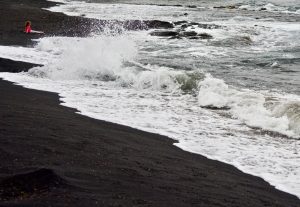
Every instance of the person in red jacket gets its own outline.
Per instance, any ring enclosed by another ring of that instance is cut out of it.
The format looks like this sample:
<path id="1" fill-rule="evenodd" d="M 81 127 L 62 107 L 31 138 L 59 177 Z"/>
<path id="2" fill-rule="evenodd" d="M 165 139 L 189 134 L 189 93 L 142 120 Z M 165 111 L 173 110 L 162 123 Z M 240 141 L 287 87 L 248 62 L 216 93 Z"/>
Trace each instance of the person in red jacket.
<path id="1" fill-rule="evenodd" d="M 31 22 L 30 21 L 26 21 L 25 23 L 25 27 L 24 32 L 27 34 L 33 33 L 38 34 L 44 34 L 44 32 L 43 31 L 39 31 L 33 30 L 31 28 Z"/>
<path id="2" fill-rule="evenodd" d="M 29 33 L 31 33 L 31 22 L 30 21 L 26 21 L 25 26 L 24 32 L 28 34 Z"/>

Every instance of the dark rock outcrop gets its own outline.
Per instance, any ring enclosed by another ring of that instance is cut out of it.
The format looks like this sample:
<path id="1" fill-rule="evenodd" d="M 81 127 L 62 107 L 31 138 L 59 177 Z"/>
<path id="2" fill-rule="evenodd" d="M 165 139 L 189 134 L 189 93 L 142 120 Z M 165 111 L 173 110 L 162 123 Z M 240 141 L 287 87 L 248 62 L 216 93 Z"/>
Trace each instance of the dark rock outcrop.
<path id="1" fill-rule="evenodd" d="M 201 33 L 197 35 L 202 39 L 212 39 L 213 37 L 213 36 L 207 33 Z"/>
<path id="2" fill-rule="evenodd" d="M 179 32 L 173 31 L 153 31 L 155 32 L 151 32 L 150 35 L 153 36 L 158 36 L 167 37 L 171 37 L 178 36 L 179 34 Z"/>
<path id="3" fill-rule="evenodd" d="M 168 30 L 164 30 L 160 31 L 158 30 L 150 33 L 151 36 L 169 37 L 171 37 L 172 39 L 177 38 L 181 38 L 198 39 L 212 39 L 213 37 L 212 35 L 205 33 L 200 33 L 200 34 L 194 31 L 180 31 L 182 32 Z"/>
<path id="4" fill-rule="evenodd" d="M 30 197 L 34 195 L 41 194 L 51 191 L 52 188 L 57 188 L 64 185 L 65 181 L 52 170 L 43 168 L 33 171 L 22 174 L 17 174 L 7 178 L 3 179 L 0 183 L 0 200 L 7 200 L 22 199 Z"/>

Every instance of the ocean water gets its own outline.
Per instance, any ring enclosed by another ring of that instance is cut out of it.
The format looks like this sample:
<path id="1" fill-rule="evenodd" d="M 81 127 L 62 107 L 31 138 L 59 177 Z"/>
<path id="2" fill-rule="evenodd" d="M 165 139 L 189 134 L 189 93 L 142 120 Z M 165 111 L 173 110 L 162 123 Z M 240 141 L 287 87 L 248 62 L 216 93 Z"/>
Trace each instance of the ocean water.
<path id="1" fill-rule="evenodd" d="M 147 0 L 141 1 L 118 0 L 112 1 L 78 1 L 54 0 L 59 3 L 64 3 L 48 9 L 54 12 L 63 12 L 70 15 L 107 20 L 159 20 L 174 23 L 175 28 L 167 30 L 177 31 L 181 34 L 193 31 L 198 33 L 212 35 L 211 39 L 194 39 L 184 35 L 180 38 L 160 37 L 149 35 L 155 30 L 127 31 L 118 24 L 97 32 L 97 24 L 93 33 L 86 38 L 72 37 L 47 37 L 37 40 L 34 48 L 0 46 L 0 57 L 41 64 L 45 66 L 32 68 L 28 73 L 0 73 L 0 77 L 12 81 L 29 88 L 56 92 L 60 94 L 63 105 L 76 108 L 84 115 L 129 126 L 147 131 L 166 135 L 178 141 L 175 145 L 187 151 L 199 154 L 234 165 L 243 171 L 261 177 L 279 189 L 300 196 L 300 29 L 300 3 L 296 1 L 271 0 L 261 1 L 248 0 L 214 1 L 168 1 L 164 0 L 154 1 Z"/>

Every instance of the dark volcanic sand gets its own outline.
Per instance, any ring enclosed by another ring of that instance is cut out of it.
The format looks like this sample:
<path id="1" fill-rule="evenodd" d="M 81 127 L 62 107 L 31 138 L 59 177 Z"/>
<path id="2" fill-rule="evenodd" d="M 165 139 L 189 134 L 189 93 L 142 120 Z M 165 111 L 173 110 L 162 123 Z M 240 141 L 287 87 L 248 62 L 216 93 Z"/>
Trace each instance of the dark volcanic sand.
<path id="1" fill-rule="evenodd" d="M 245 174 L 231 166 L 217 161 L 210 160 L 202 156 L 189 153 L 173 146 L 174 141 L 166 137 L 137 130 L 131 128 L 93 119 L 76 114 L 74 109 L 64 107 L 59 104 L 59 98 L 57 94 L 22 88 L 5 81 L 0 80 L 0 206 L 181 206 L 203 206 L 246 207 L 275 206 L 300 207 L 300 200 L 292 195 L 277 190 L 260 178 Z M 30 36 L 17 32 L 29 14 L 37 30 L 60 31 L 65 34 L 57 25 L 64 25 L 67 18 L 71 28 L 74 23 L 83 20 L 41 10 L 38 8 L 49 6 L 45 1 L 18 1 L 0 0 L 0 26 L 6 30 L 1 30 L 1 44 L 9 45 L 13 44 L 26 45 L 30 43 Z M 0 59 L 0 71 L 9 71 L 16 72 L 30 68 L 31 64 Z M 15 3 L 22 2 L 23 6 Z M 17 17 L 11 14 L 18 14 Z"/>

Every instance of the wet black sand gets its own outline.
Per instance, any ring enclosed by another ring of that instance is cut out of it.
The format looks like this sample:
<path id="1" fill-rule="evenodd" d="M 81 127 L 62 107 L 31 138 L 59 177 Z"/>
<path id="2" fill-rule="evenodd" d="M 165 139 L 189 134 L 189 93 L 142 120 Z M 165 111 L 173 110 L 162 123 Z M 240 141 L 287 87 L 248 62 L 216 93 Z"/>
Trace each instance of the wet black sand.
<path id="1" fill-rule="evenodd" d="M 131 128 L 93 119 L 76 114 L 74 109 L 64 107 L 59 104 L 59 98 L 57 94 L 23 88 L 6 81 L 0 80 L 0 206 L 181 206 L 210 206 L 239 207 L 282 206 L 293 207 L 300 206 L 300 200 L 292 195 L 277 190 L 261 179 L 244 173 L 229 165 L 208 159 L 202 156 L 189 153 L 173 146 L 174 141 L 166 137 L 137 130 Z M 56 31 L 60 34 L 68 35 L 64 28 L 69 31 L 66 26 L 60 28 L 59 24 L 71 27 L 79 22 L 86 21 L 79 18 L 66 17 L 62 14 L 52 13 L 38 9 L 49 5 L 44 0 L 33 1 L 1 0 L 0 5 L 0 25 L 6 29 L 1 30 L 0 45 L 31 45 L 31 37 L 17 31 L 22 30 L 24 19 L 30 18 L 37 30 Z M 31 64 L 0 59 L 0 71 L 7 71 L 16 72 L 30 68 Z M 73 32 L 79 34 L 74 26 Z"/>

